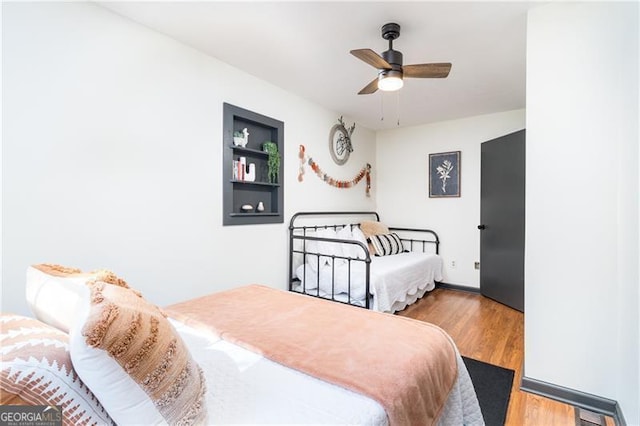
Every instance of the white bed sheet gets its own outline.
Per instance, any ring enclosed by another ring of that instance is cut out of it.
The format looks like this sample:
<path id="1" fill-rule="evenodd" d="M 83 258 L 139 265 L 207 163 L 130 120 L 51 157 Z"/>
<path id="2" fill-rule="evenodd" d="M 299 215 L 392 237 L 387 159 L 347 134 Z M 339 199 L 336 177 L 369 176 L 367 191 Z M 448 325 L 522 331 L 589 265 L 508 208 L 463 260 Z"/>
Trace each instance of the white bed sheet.
<path id="1" fill-rule="evenodd" d="M 370 291 L 373 296 L 373 309 L 382 312 L 394 312 L 402 309 L 414 302 L 426 292 L 435 289 L 435 281 L 442 281 L 443 260 L 439 255 L 416 252 L 406 252 L 397 255 L 385 256 L 373 256 L 370 266 Z M 345 263 L 337 263 L 333 268 L 331 264 L 322 265 L 318 274 L 317 269 L 309 263 L 301 265 L 296 269 L 296 275 L 301 281 L 300 287 L 304 286 L 306 294 L 315 294 L 319 284 L 320 293 L 326 295 L 346 293 L 349 285 L 348 277 L 351 276 L 350 291 L 351 298 L 359 301 L 363 305 L 365 282 L 365 264 L 361 262 L 351 262 L 351 268 Z"/>
<path id="2" fill-rule="evenodd" d="M 217 337 L 194 329 L 175 320 L 170 320 L 203 370 L 207 386 L 206 401 L 209 415 L 208 424 L 333 424 L 388 425 L 388 419 L 382 406 L 370 398 L 286 367 Z M 473 386 L 462 360 L 458 353 L 458 376 L 444 408 L 438 425 L 484 425 Z"/>
<path id="3" fill-rule="evenodd" d="M 317 379 L 269 360 L 257 354 L 213 336 L 208 335 L 176 321 L 171 320 L 195 359 L 204 371 L 207 389 L 206 400 L 210 424 L 339 424 L 388 425 L 386 413 L 379 403 L 362 395 Z"/>

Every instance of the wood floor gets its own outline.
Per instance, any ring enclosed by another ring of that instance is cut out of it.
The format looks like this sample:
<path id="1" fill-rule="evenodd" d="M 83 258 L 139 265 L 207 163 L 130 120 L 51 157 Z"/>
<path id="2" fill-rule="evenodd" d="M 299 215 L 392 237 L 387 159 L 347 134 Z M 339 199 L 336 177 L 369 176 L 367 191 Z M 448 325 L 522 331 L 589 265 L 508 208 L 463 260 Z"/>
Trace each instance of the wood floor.
<path id="1" fill-rule="evenodd" d="M 398 314 L 436 324 L 451 335 L 462 355 L 514 370 L 515 374 L 506 422 L 506 425 L 521 426 L 547 425 L 560 426 L 576 426 L 574 407 L 519 390 L 524 356 L 524 314 L 477 294 L 455 290 L 437 289 Z M 609 426 L 614 426 L 614 420 L 608 417 L 605 422 Z"/>

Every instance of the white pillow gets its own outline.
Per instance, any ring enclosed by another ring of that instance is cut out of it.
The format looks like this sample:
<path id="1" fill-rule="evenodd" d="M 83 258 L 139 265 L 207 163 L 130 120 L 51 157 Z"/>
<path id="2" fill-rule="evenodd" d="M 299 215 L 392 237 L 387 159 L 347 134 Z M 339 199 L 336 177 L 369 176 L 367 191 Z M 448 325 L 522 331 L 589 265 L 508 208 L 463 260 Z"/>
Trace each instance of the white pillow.
<path id="1" fill-rule="evenodd" d="M 367 239 L 362 231 L 358 226 L 354 226 L 352 230 L 352 235 L 354 240 L 362 243 L 366 247 L 368 247 Z M 354 257 L 357 257 L 363 259 L 366 257 L 366 254 L 360 246 L 354 246 L 355 248 L 354 253 L 355 253 Z"/>
<path id="2" fill-rule="evenodd" d="M 336 236 L 338 239 L 349 240 L 353 239 L 352 233 L 349 224 L 336 232 Z M 340 245 L 341 255 L 350 257 L 354 257 L 353 244 L 344 243 Z"/>
<path id="3" fill-rule="evenodd" d="M 305 291 L 317 289 L 318 285 L 317 274 L 317 270 L 313 270 L 310 266 L 310 264 L 298 266 L 295 272 L 296 276 L 301 282 L 301 286 L 304 286 Z"/>
<path id="4" fill-rule="evenodd" d="M 304 245 L 304 251 L 309 252 L 317 252 L 317 245 L 318 245 L 317 241 L 313 240 L 301 240 Z M 318 237 L 317 232 L 313 231 L 307 231 L 305 234 L 306 237 Z"/>
<path id="5" fill-rule="evenodd" d="M 68 334 L 78 310 L 81 299 L 81 291 L 88 279 L 84 274 L 69 274 L 62 276 L 46 273 L 41 264 L 28 267 L 26 277 L 26 297 L 27 303 L 32 312 L 37 319 Z"/>
<path id="6" fill-rule="evenodd" d="M 336 232 L 336 234 L 337 238 L 341 239 L 345 239 L 349 240 L 352 239 L 352 233 L 351 229 L 349 225 L 346 226 L 341 228 Z"/>
<path id="7" fill-rule="evenodd" d="M 28 267 L 26 275 L 26 302 L 37 319 L 66 333 L 70 330 L 77 314 L 82 293 L 80 289 L 89 282 L 96 281 L 102 281 L 114 285 L 126 288 L 130 288 L 126 282 L 110 271 L 101 269 L 86 273 L 76 268 L 53 264 L 37 264 Z"/>
<path id="8" fill-rule="evenodd" d="M 339 256 L 358 257 L 362 258 L 362 250 L 358 247 L 352 244 L 342 244 L 334 242 L 322 241 L 306 241 L 305 246 L 306 255 L 305 256 L 305 261 L 310 268 L 314 272 L 323 267 L 332 265 L 332 256 Z M 320 238 L 328 238 L 348 240 L 353 240 L 353 235 L 350 226 L 345 226 L 336 231 L 332 228 L 320 228 L 315 233 L 310 232 L 305 235 L 309 236 L 314 236 Z M 335 258 L 335 266 L 339 266 L 345 264 L 348 260 L 340 258 Z M 360 238 L 366 243 L 362 232 L 358 229 Z M 315 253 L 319 256 L 313 254 Z"/>
<path id="9" fill-rule="evenodd" d="M 326 264 L 331 264 L 332 258 L 328 256 L 343 256 L 341 244 L 333 242 L 323 241 L 318 241 L 318 253 L 322 255 L 327 255 L 320 257 L 320 261 L 321 265 Z M 331 238 L 335 239 L 338 238 L 336 231 L 331 228 L 324 229 L 318 229 L 317 236 L 321 238 Z"/>
<path id="10" fill-rule="evenodd" d="M 304 250 L 305 254 L 301 255 L 304 259 L 304 262 L 300 262 L 296 267 L 294 264 L 294 270 L 295 270 L 304 263 L 306 263 L 308 268 L 314 271 L 317 271 L 319 265 L 318 246 L 318 242 L 314 240 L 300 240 L 301 242 L 300 250 Z M 318 237 L 317 231 L 307 231 L 304 236 L 311 237 Z"/>

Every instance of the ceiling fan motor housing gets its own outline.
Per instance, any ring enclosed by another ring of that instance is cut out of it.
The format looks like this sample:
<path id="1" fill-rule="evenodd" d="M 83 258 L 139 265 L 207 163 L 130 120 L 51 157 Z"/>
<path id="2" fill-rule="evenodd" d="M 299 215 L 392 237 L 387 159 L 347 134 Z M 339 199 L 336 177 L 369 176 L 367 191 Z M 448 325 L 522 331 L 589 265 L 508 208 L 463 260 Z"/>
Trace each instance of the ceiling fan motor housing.
<path id="1" fill-rule="evenodd" d="M 403 62 L 403 57 L 402 52 L 391 49 L 382 52 L 382 56 L 391 66 L 392 64 L 392 69 L 397 70 L 401 70 Z"/>
<path id="2" fill-rule="evenodd" d="M 383 25 L 381 29 L 382 38 L 389 41 L 389 49 L 383 52 L 381 56 L 392 66 L 392 70 L 396 71 L 400 71 L 403 63 L 403 57 L 402 53 L 393 49 L 393 40 L 397 39 L 400 35 L 400 25 L 396 23 L 388 23 Z"/>

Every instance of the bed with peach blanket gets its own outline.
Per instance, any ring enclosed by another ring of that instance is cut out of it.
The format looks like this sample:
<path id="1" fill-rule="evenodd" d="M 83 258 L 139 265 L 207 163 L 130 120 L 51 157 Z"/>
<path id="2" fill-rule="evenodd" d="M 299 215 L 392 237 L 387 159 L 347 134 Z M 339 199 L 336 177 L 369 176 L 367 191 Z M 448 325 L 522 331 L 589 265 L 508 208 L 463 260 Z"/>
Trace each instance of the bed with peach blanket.
<path id="1" fill-rule="evenodd" d="M 445 331 L 426 323 L 256 285 L 241 287 L 190 300 L 162 309 L 145 299 L 136 289 L 110 271 L 100 270 L 89 272 L 58 265 L 39 264 L 27 269 L 26 297 L 35 319 L 14 315 L 0 316 L 0 341 L 3 345 L 0 366 L 0 403 L 23 401 L 33 405 L 61 405 L 65 424 L 253 424 L 480 425 L 484 423 L 471 380 L 455 346 Z"/>
<path id="2" fill-rule="evenodd" d="M 292 416 L 298 409 L 291 405 L 291 397 L 306 405 L 304 421 L 312 423 L 324 422 L 382 424 L 482 424 L 482 418 L 471 382 L 455 346 L 446 333 L 431 324 L 315 299 L 255 285 L 218 293 L 170 306 L 166 311 L 205 372 L 210 394 L 216 398 L 226 398 L 215 390 L 225 378 L 208 377 L 207 364 L 211 358 L 205 349 L 219 347 L 226 355 L 227 372 L 218 375 L 240 375 L 248 369 L 271 380 L 271 396 L 270 402 L 252 400 L 258 406 L 263 406 L 259 419 L 242 416 L 252 412 L 251 403 L 235 401 L 233 396 L 227 395 L 230 400 L 222 402 L 211 400 L 209 415 L 221 422 L 250 420 L 268 423 L 301 421 Z M 279 393 L 278 371 L 288 374 L 296 384 L 293 388 L 285 386 L 287 394 Z M 249 378 L 247 386 L 263 387 Z M 215 404 L 223 413 L 210 408 Z"/>

